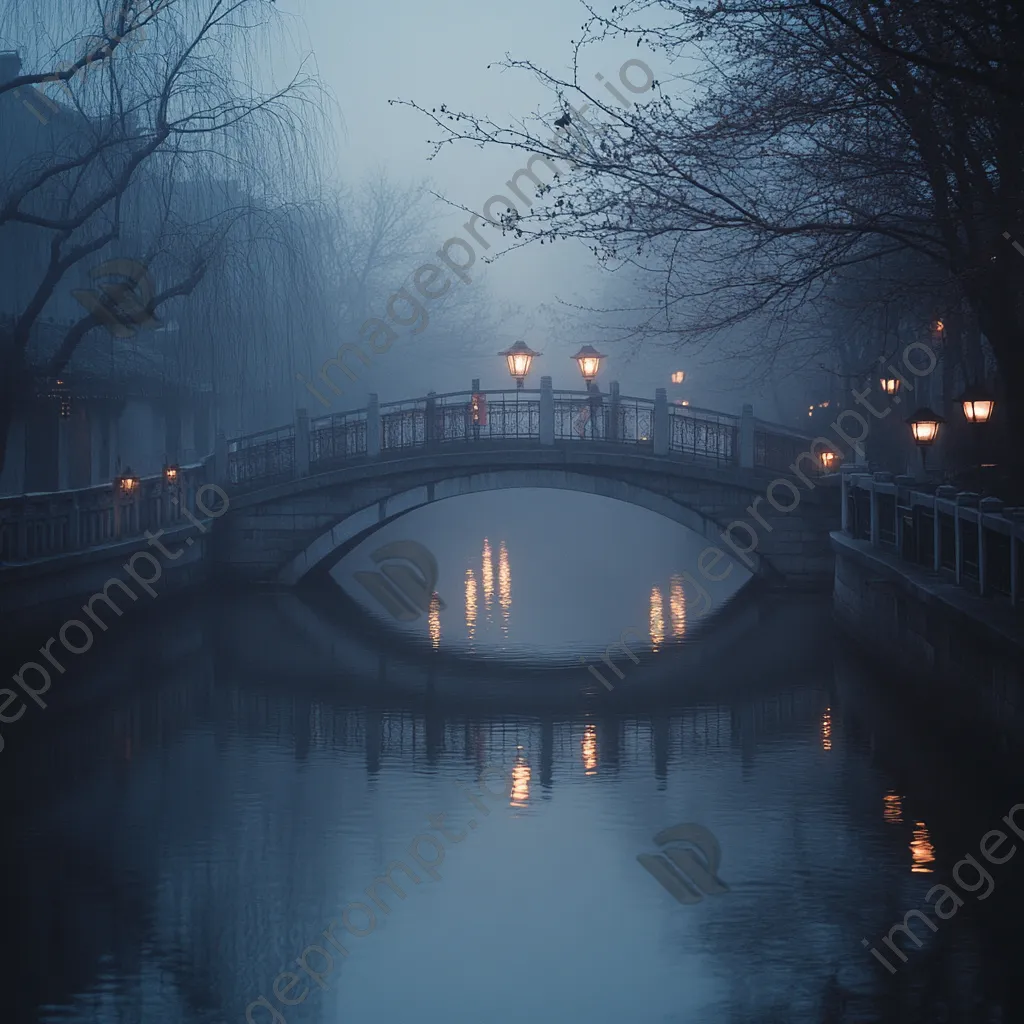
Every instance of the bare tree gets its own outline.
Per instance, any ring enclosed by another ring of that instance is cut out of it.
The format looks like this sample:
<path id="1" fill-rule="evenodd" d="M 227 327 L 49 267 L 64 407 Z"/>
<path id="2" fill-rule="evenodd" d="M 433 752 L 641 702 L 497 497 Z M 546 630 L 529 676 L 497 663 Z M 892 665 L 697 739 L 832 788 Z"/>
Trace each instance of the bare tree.
<path id="1" fill-rule="evenodd" d="M 42 103 L 38 89 L 30 101 L 45 111 L 20 152 L 9 146 L 0 199 L 0 231 L 9 250 L 18 252 L 22 268 L 0 336 L 0 471 L 17 393 L 30 384 L 27 351 L 35 328 L 45 313 L 72 310 L 63 284 L 81 278 L 87 263 L 106 254 L 132 258 L 155 283 L 136 309 L 135 321 L 155 324 L 162 305 L 193 292 L 214 259 L 238 251 L 255 205 L 265 208 L 280 198 L 289 180 L 302 181 L 310 137 L 316 138 L 311 95 L 315 82 L 301 73 L 281 87 L 262 88 L 269 72 L 251 60 L 267 44 L 264 34 L 276 15 L 269 0 L 209 0 L 187 5 L 175 0 L 141 4 L 136 0 L 97 0 L 91 10 L 76 8 L 77 20 L 56 0 L 47 13 L 67 33 L 62 51 L 73 56 L 57 64 L 61 52 L 35 55 L 46 70 L 9 78 L 0 88 L 0 100 L 10 109 L 16 89 L 49 82 L 61 87 L 60 102 Z M 96 306 L 72 318 L 48 369 L 58 374 L 84 338 L 101 324 L 102 312 Z M 140 282 L 122 281 L 120 295 L 128 295 Z"/>
<path id="2" fill-rule="evenodd" d="M 533 122 L 505 126 L 468 112 L 417 107 L 446 132 L 437 145 L 463 140 L 530 151 L 572 167 L 544 185 L 545 204 L 531 211 L 515 210 L 504 225 L 524 240 L 581 237 L 610 263 L 640 262 L 664 275 L 660 329 L 693 337 L 752 320 L 784 326 L 846 268 L 909 250 L 932 262 L 948 279 L 947 292 L 963 295 L 995 352 L 1001 372 L 1018 394 L 1024 381 L 1024 260 L 1010 245 L 1024 234 L 1024 162 L 1017 139 L 1024 114 L 1024 21 L 1014 0 L 907 0 L 901 3 L 865 3 L 860 0 L 720 0 L 715 5 L 689 0 L 632 0 L 603 15 L 593 12 L 581 44 L 615 37 L 647 44 L 675 69 L 672 87 L 656 83 L 657 97 L 626 108 L 580 81 L 553 76 L 525 60 L 505 62 L 540 76 L 556 93 L 561 142 Z M 568 108 L 567 97 L 584 98 L 592 107 L 584 122 Z M 1019 427 L 1024 406 L 1018 398 L 1011 411 Z"/>

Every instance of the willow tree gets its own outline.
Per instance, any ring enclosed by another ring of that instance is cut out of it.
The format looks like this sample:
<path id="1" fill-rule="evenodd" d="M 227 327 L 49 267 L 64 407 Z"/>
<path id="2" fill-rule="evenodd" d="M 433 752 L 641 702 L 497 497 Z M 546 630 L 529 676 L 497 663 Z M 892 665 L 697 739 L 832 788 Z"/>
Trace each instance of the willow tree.
<path id="1" fill-rule="evenodd" d="M 72 4 L 59 0 L 35 4 L 27 21 L 17 0 L 9 0 L 0 20 L 7 44 L 15 43 L 22 67 L 0 84 L 5 140 L 0 212 L 0 245 L 19 262 L 17 280 L 5 288 L 0 344 L 0 471 L 16 400 L 34 385 L 28 355 L 34 333 L 43 319 L 66 324 L 47 371 L 57 375 L 87 337 L 102 328 L 111 310 L 71 302 L 72 286 L 88 282 L 100 259 L 116 274 L 128 263 L 135 268 L 108 290 L 134 301 L 133 322 L 155 327 L 164 305 L 192 294 L 212 264 L 233 254 L 243 259 L 253 215 L 286 200 L 310 164 L 309 145 L 316 135 L 315 81 L 300 71 L 282 86 L 272 86 L 263 55 L 273 50 L 271 31 L 279 19 L 272 0 L 108 0 Z M 39 41 L 61 39 L 54 47 Z"/>

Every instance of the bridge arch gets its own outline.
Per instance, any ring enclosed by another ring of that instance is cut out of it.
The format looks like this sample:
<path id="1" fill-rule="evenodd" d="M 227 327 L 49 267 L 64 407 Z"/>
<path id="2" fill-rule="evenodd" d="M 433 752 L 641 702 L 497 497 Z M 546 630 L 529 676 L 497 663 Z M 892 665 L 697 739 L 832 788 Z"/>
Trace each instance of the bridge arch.
<path id="1" fill-rule="evenodd" d="M 383 498 L 373 498 L 340 513 L 336 521 L 308 543 L 281 568 L 277 578 L 279 582 L 294 585 L 313 575 L 324 574 L 353 549 L 386 525 L 415 510 L 437 502 L 471 494 L 497 490 L 530 488 L 571 491 L 598 495 L 646 509 L 688 528 L 711 544 L 722 547 L 721 536 L 724 526 L 706 513 L 677 498 L 660 493 L 636 483 L 608 476 L 556 468 L 532 467 L 477 472 L 453 472 L 431 483 L 402 488 Z M 755 576 L 762 574 L 765 568 L 760 554 L 755 550 L 749 554 Z M 747 568 L 737 559 L 733 560 L 742 568 Z"/>

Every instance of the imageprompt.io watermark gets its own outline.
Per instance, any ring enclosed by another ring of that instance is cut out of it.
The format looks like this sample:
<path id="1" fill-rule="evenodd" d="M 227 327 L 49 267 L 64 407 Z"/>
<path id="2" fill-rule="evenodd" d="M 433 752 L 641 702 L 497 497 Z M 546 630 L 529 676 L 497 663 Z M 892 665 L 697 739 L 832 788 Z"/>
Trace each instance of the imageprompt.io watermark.
<path id="1" fill-rule="evenodd" d="M 100 285 L 99 289 L 75 289 L 72 296 L 114 336 L 125 338 L 134 336 L 137 328 L 156 327 L 160 322 L 150 310 L 154 292 L 153 284 L 145 267 L 137 261 L 120 258 L 106 261 L 91 270 L 89 275 L 94 281 L 103 278 L 117 278 Z"/>
<path id="2" fill-rule="evenodd" d="M 411 327 L 413 335 L 421 333 L 429 324 L 428 303 L 446 294 L 454 281 L 439 264 L 466 286 L 473 282 L 469 272 L 477 261 L 477 249 L 464 237 L 454 235 L 444 241 L 436 253 L 438 264 L 426 263 L 415 269 L 411 276 L 413 287 L 403 286 L 388 298 L 384 316 L 369 317 L 359 328 L 358 335 L 375 355 L 385 353 L 399 336 L 393 327 Z M 522 186 L 523 178 L 531 182 L 535 198 L 545 186 L 536 169 L 538 163 L 544 165 L 553 178 L 565 175 L 554 159 L 535 152 L 529 154 L 524 167 L 518 168 L 504 184 L 514 199 L 503 193 L 493 194 L 482 206 L 482 215 L 473 213 L 463 227 L 469 238 L 484 252 L 492 247 L 479 232 L 483 223 L 499 229 L 520 218 L 534 203 Z M 564 154 L 562 139 L 571 137 L 577 140 L 589 130 L 599 137 L 602 128 L 583 116 L 592 104 L 585 103 L 577 110 L 569 106 L 572 115 L 564 115 L 554 124 L 564 135 L 556 134 L 549 144 L 572 171 L 574 166 L 571 155 Z M 345 394 L 328 372 L 335 367 L 353 383 L 359 379 L 358 373 L 345 363 L 345 356 L 352 355 L 368 368 L 372 358 L 357 344 L 346 342 L 339 347 L 337 355 L 325 361 L 317 376 L 337 398 Z M 642 60 L 631 58 L 620 65 L 619 79 L 624 89 L 635 96 L 649 92 L 656 82 L 653 70 Z M 300 373 L 295 376 L 325 408 L 330 408 L 332 401 Z M 598 74 L 594 75 L 625 109 L 635 103 Z M 639 72 L 645 77 L 643 82 L 636 81 Z"/>
<path id="3" fill-rule="evenodd" d="M 694 823 L 684 823 L 665 829 L 652 837 L 656 845 L 665 848 L 658 854 L 643 853 L 637 856 L 638 862 L 681 904 L 688 905 L 701 902 L 706 895 L 719 895 L 730 891 L 728 885 L 717 876 L 721 860 L 721 848 L 714 834 L 704 826 Z"/>
<path id="4" fill-rule="evenodd" d="M 392 618 L 400 622 L 412 622 L 434 609 L 440 611 L 448 607 L 435 590 L 439 573 L 437 560 L 431 551 L 416 541 L 402 540 L 386 544 L 372 551 L 371 560 L 380 566 L 380 571 L 359 571 L 354 574 L 356 580 Z"/>

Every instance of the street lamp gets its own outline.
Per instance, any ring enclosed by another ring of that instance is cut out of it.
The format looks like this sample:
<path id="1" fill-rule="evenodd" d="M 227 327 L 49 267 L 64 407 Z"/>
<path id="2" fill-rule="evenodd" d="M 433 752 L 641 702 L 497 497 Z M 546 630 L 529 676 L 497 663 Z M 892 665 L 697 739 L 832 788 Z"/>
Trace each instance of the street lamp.
<path id="1" fill-rule="evenodd" d="M 509 372 L 517 380 L 517 389 L 523 389 L 524 380 L 529 372 L 533 358 L 542 354 L 534 351 L 521 339 L 509 348 L 497 354 L 506 357 Z"/>
<path id="2" fill-rule="evenodd" d="M 901 386 L 901 380 L 898 378 L 880 378 L 880 384 L 884 393 L 891 396 L 898 394 Z"/>
<path id="3" fill-rule="evenodd" d="M 674 384 L 680 384 L 684 382 L 685 378 L 685 371 L 679 370 L 671 372 L 671 382 Z"/>
<path id="4" fill-rule="evenodd" d="M 905 421 L 910 425 L 914 441 L 921 453 L 922 469 L 926 469 L 926 450 L 935 442 L 941 424 L 945 422 L 944 418 L 940 416 L 927 407 L 921 407 L 910 417 Z"/>
<path id="5" fill-rule="evenodd" d="M 578 353 L 571 357 L 578 364 L 585 383 L 589 386 L 597 376 L 600 368 L 600 361 L 606 356 L 589 345 L 582 345 Z"/>
<path id="6" fill-rule="evenodd" d="M 836 461 L 836 452 L 826 449 L 821 452 L 819 457 L 824 471 L 827 472 L 832 470 Z"/>
<path id="7" fill-rule="evenodd" d="M 994 411 L 995 402 L 992 396 L 982 388 L 975 385 L 970 385 L 966 389 L 959 400 L 962 405 L 965 417 L 970 424 L 984 424 L 988 422 Z"/>
<path id="8" fill-rule="evenodd" d="M 116 481 L 121 494 L 125 497 L 131 497 L 138 486 L 139 482 L 138 478 L 133 475 L 129 466 L 123 475 L 119 477 Z"/>
<path id="9" fill-rule="evenodd" d="M 168 484 L 174 484 L 178 480 L 179 472 L 179 467 L 176 465 L 165 465 L 163 472 L 165 480 Z"/>

